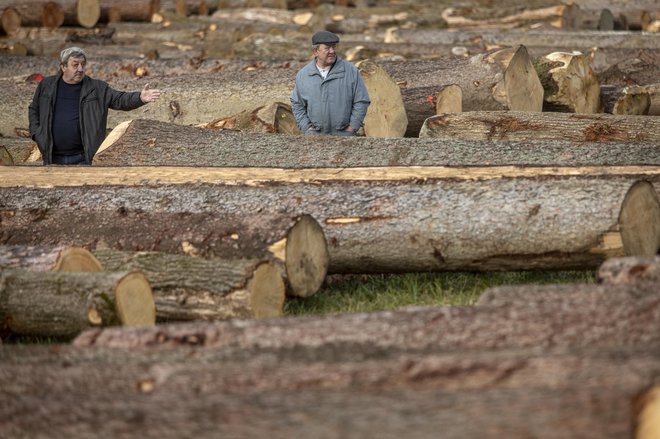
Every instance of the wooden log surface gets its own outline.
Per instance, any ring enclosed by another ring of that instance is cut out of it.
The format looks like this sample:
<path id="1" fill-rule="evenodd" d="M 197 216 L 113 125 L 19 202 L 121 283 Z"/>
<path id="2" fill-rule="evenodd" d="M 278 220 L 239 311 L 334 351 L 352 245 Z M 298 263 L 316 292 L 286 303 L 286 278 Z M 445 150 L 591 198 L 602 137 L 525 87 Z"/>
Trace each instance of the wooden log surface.
<path id="1" fill-rule="evenodd" d="M 641 88 L 634 86 L 601 85 L 600 90 L 600 94 L 602 107 L 602 111 L 612 114 L 625 115 L 648 115 L 651 107 L 651 96 L 649 92 Z"/>
<path id="2" fill-rule="evenodd" d="M 434 96 L 443 87 L 450 84 L 457 84 L 462 90 L 462 111 L 488 110 L 541 111 L 543 100 L 542 87 L 531 60 L 524 46 L 520 46 L 464 59 L 453 59 L 438 61 L 429 61 L 383 62 L 381 67 L 395 80 L 402 84 L 401 92 L 408 117 L 407 137 L 417 137 L 425 119 L 435 114 Z"/>
<path id="3" fill-rule="evenodd" d="M 263 256 L 264 241 L 270 246 L 284 238 L 293 217 L 308 213 L 322 225 L 330 257 L 329 272 L 384 272 L 399 271 L 519 269 L 596 267 L 609 256 L 655 254 L 660 244 L 660 205 L 653 185 L 640 181 L 658 175 L 658 167 L 544 168 L 381 168 L 288 170 L 248 168 L 97 168 L 77 169 L 1 167 L 2 183 L 3 226 L 0 244 L 57 244 L 62 242 L 94 248 L 102 243 L 112 248 L 137 250 L 148 249 L 182 253 L 185 242 L 202 256 L 226 256 L 242 252 L 257 251 Z M 301 252 L 310 255 L 324 246 L 320 242 Z M 98 225 L 93 229 L 78 228 L 79 223 Z M 475 219 L 475 212 L 485 212 L 483 219 Z M 260 230 L 258 240 L 248 230 Z M 238 239 L 226 239 L 237 233 Z"/>
<path id="4" fill-rule="evenodd" d="M 53 271 L 76 272 L 95 272 L 102 271 L 103 267 L 96 257 L 86 249 L 79 247 L 49 246 L 48 247 L 20 246 L 0 246 L 0 267 L 7 268 L 20 269 L 30 271 Z"/>
<path id="5" fill-rule="evenodd" d="M 0 166 L 8 166 L 13 165 L 15 164 L 14 160 L 12 156 L 4 146 L 0 146 Z"/>
<path id="6" fill-rule="evenodd" d="M 420 133 L 420 137 L 430 137 L 445 141 L 458 138 L 469 140 L 507 140 L 533 142 L 544 140 L 561 140 L 569 142 L 600 142 L 621 141 L 632 142 L 639 141 L 660 143 L 660 120 L 643 116 L 629 116 L 602 114 L 577 114 L 553 112 L 497 112 L 475 111 L 469 112 L 443 114 L 429 118 L 425 122 Z"/>
<path id="7" fill-rule="evenodd" d="M 625 284 L 640 281 L 656 281 L 660 280 L 660 256 L 650 256 L 648 257 L 634 257 L 612 258 L 605 261 L 598 269 L 597 276 L 599 282 L 607 284 Z"/>
<path id="8" fill-rule="evenodd" d="M 660 149 L 655 141 L 649 143 L 633 135 L 629 136 L 630 141 L 617 140 L 625 137 L 626 121 L 647 122 L 641 137 L 657 135 L 655 119 L 624 118 L 606 115 L 595 116 L 545 113 L 475 112 L 440 116 L 430 119 L 429 124 L 448 118 L 452 124 L 443 128 L 451 134 L 440 141 L 428 138 L 402 138 L 377 139 L 361 137 L 333 138 L 328 142 L 326 137 L 273 135 L 239 132 L 228 130 L 209 130 L 150 120 L 136 119 L 119 125 L 110 133 L 96 155 L 93 164 L 101 166 L 197 166 L 250 167 L 255 165 L 278 168 L 321 168 L 403 166 L 500 166 L 509 165 L 532 166 L 639 165 L 655 165 L 660 163 Z M 493 128 L 493 135 L 483 140 L 460 140 L 465 137 L 478 137 L 478 128 L 481 123 L 484 131 L 490 129 L 485 115 L 500 116 L 525 117 L 531 122 L 535 116 L 540 122 L 530 123 L 504 120 L 500 128 Z M 475 122 L 472 130 L 453 131 L 452 126 L 472 114 L 484 114 L 482 122 Z M 564 121 L 557 128 L 556 136 L 542 129 L 547 120 Z M 523 137 L 525 125 L 535 130 L 533 141 L 514 141 L 509 139 Z M 586 135 L 575 142 L 577 133 L 570 133 L 580 124 Z M 442 134 L 435 130 L 433 136 Z M 562 134 L 566 139 L 557 139 Z"/>
<path id="9" fill-rule="evenodd" d="M 636 431 L 654 426 L 645 416 L 658 402 L 653 384 L 658 378 L 657 349 L 648 350 L 625 348 L 610 349 L 603 352 L 555 352 L 543 354 L 533 350 L 440 353 L 427 356 L 380 352 L 359 361 L 348 347 L 301 352 L 241 354 L 215 349 L 155 350 L 79 349 L 68 346 L 32 346 L 6 346 L 0 354 L 3 366 L 0 382 L 8 399 L 0 408 L 6 432 L 14 436 L 62 435 L 80 437 L 98 434 L 119 437 L 136 437 L 135 428 L 140 429 L 140 437 L 178 437 L 192 433 L 201 438 L 222 436 L 239 437 L 262 435 L 279 438 L 310 434 L 324 439 L 375 435 L 389 439 L 401 434 L 422 439 L 442 429 L 444 437 L 483 437 L 494 432 L 514 438 L 528 437 L 530 430 L 543 432 L 538 437 L 581 434 L 609 438 L 632 436 Z M 94 418 L 100 409 L 117 422 L 98 423 Z M 154 425 L 147 430 L 138 428 L 143 421 Z M 255 420 L 241 421 L 246 413 Z"/>
<path id="10" fill-rule="evenodd" d="M 528 300 L 511 302 L 497 306 L 414 307 L 395 311 L 336 315 L 322 317 L 314 316 L 241 322 L 232 321 L 187 323 L 176 325 L 163 325 L 151 328 L 99 328 L 87 330 L 73 341 L 73 345 L 130 349 L 149 346 L 169 347 L 190 345 L 212 348 L 279 350 L 291 350 L 307 346 L 313 347 L 351 345 L 357 352 L 360 348 L 391 350 L 403 348 L 411 352 L 433 349 L 447 352 L 455 349 L 480 351 L 510 348 L 536 348 L 545 350 L 553 348 L 600 349 L 611 347 L 636 346 L 642 347 L 657 344 L 660 339 L 659 322 L 660 305 L 656 285 L 648 281 L 625 285 L 612 285 L 576 284 L 564 286 L 564 295 L 557 294 L 554 300 L 535 299 L 531 293 Z M 621 290 L 633 290 L 637 300 L 630 300 L 632 293 L 616 293 Z M 527 286 L 532 290 L 538 286 Z"/>
<path id="11" fill-rule="evenodd" d="M 153 298 L 150 286 L 144 275 L 139 272 L 75 272 L 33 271 L 3 268 L 0 272 L 0 319 L 3 331 L 13 334 L 72 338 L 88 327 L 114 325 L 139 326 L 153 325 L 155 321 L 155 312 Z"/>
<path id="12" fill-rule="evenodd" d="M 156 317 L 160 321 L 211 320 L 238 318 L 242 319 L 276 317 L 282 315 L 285 292 L 285 284 L 279 271 L 272 263 L 265 261 L 242 259 L 231 260 L 214 258 L 208 259 L 183 255 L 175 255 L 156 252 L 124 252 L 98 248 L 94 253 L 107 271 L 118 271 L 137 270 L 143 273 L 152 287 L 156 311 Z"/>
<path id="13" fill-rule="evenodd" d="M 0 144 L 7 152 L 11 157 L 14 164 L 34 161 L 41 158 L 41 156 L 36 144 L 32 139 L 23 137 L 0 137 Z"/>

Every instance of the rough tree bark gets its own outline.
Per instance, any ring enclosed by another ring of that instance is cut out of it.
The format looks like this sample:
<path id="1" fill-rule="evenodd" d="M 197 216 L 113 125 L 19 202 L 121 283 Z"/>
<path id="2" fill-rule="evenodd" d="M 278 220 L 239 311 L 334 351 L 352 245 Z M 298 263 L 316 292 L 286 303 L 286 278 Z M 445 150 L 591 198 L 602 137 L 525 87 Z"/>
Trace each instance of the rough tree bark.
<path id="1" fill-rule="evenodd" d="M 144 275 L 138 272 L 119 272 L 115 273 L 99 272 L 40 272 L 2 268 L 0 272 L 0 319 L 4 330 L 14 334 L 62 337 L 73 337 L 88 328 L 101 325 L 114 325 L 137 326 L 153 325 L 155 321 L 155 312 L 153 298 L 150 286 Z"/>
<path id="2" fill-rule="evenodd" d="M 635 257 L 611 258 L 605 261 L 600 267 L 597 274 L 598 281 L 607 284 L 625 284 L 640 281 L 653 281 L 657 282 L 660 278 L 660 256 L 653 256 L 649 257 Z"/>
<path id="3" fill-rule="evenodd" d="M 204 129 L 148 120 L 137 119 L 118 126 L 107 137 L 94 161 L 94 165 L 107 166 L 207 166 L 244 167 L 257 166 L 278 168 L 367 167 L 400 166 L 548 165 L 557 166 L 612 165 L 657 165 L 660 161 L 660 150 L 655 142 L 648 143 L 637 140 L 630 142 L 614 141 L 623 134 L 611 132 L 612 138 L 605 142 L 603 136 L 590 136 L 595 142 L 567 142 L 560 140 L 535 139 L 531 142 L 502 141 L 496 136 L 497 141 L 467 141 L 456 138 L 442 142 L 428 138 L 404 138 L 376 139 L 360 137 L 326 139 L 318 136 L 278 136 L 254 133 L 244 133 L 227 130 L 221 131 Z M 606 134 L 601 125 L 595 124 L 592 132 Z M 583 116 L 561 114 L 566 118 L 578 118 Z M 539 118 L 545 117 L 543 113 L 538 113 Z"/>
<path id="4" fill-rule="evenodd" d="M 462 105 L 464 111 L 487 110 L 542 111 L 543 91 L 537 74 L 523 45 L 469 58 L 432 61 L 381 62 L 382 66 L 394 80 L 402 83 L 402 94 L 408 118 L 408 128 L 405 136 L 417 137 L 425 119 L 436 114 L 434 97 L 445 85 L 456 84 L 462 89 Z"/>
<path id="5" fill-rule="evenodd" d="M 104 270 L 101 264 L 95 256 L 86 249 L 79 247 L 49 246 L 4 246 L 3 244 L 0 248 L 0 267 L 5 268 L 11 268 L 32 271 L 53 271 L 76 272 L 96 272 Z"/>
<path id="6" fill-rule="evenodd" d="M 104 23 L 122 21 L 150 22 L 154 14 L 160 10 L 162 0 L 133 0 L 129 1 L 111 0 L 102 0 L 101 3 L 99 22 Z"/>
<path id="7" fill-rule="evenodd" d="M 57 28 L 64 24 L 80 26 L 89 28 L 94 26 L 98 22 L 100 11 L 99 0 L 59 0 L 55 1 L 37 0 L 30 0 L 19 2 L 8 0 L 4 0 L 0 2 L 0 11 L 11 7 L 17 12 L 20 17 L 20 26 L 42 26 L 52 28 Z M 14 29 L 12 33 L 16 33 Z"/>
<path id="8" fill-rule="evenodd" d="M 235 318 L 264 318 L 281 316 L 285 294 L 285 284 L 277 268 L 271 263 L 257 260 L 239 259 L 231 260 L 214 258 L 206 259 L 182 255 L 175 255 L 156 252 L 123 252 L 111 250 L 98 249 L 93 253 L 101 262 L 105 270 L 112 271 L 138 270 L 144 274 L 152 287 L 156 309 L 156 316 L 159 321 L 216 320 Z"/>
<path id="9" fill-rule="evenodd" d="M 598 77 L 590 66 L 590 61 L 588 57 L 580 52 L 567 53 L 563 52 L 555 52 L 534 60 L 534 64 L 543 88 L 543 111 L 560 111 L 576 113 L 585 113 L 592 114 L 600 111 L 600 85 Z"/>
<path id="10" fill-rule="evenodd" d="M 2 187 L 3 223 L 0 244 L 55 244 L 63 242 L 93 248 L 103 243 L 111 248 L 140 250 L 145 248 L 182 254 L 187 247 L 205 256 L 264 255 L 266 248 L 286 237 L 294 217 L 309 213 L 323 226 L 314 245 L 309 242 L 290 266 L 305 263 L 308 254 L 316 256 L 308 269 L 319 274 L 322 270 L 321 256 L 327 238 L 330 259 L 329 272 L 398 272 L 402 271 L 589 268 L 598 266 L 607 256 L 654 255 L 660 245 L 660 203 L 652 184 L 638 180 L 658 178 L 658 166 L 630 167 L 557 168 L 388 168 L 279 170 L 252 168 L 107 168 L 72 169 L 0 167 Z"/>
<path id="11" fill-rule="evenodd" d="M 2 243 L 19 244 L 76 245 L 93 250 L 106 247 L 119 250 L 141 251 L 146 250 L 205 257 L 270 259 L 284 263 L 284 272 L 292 295 L 307 296 L 316 292 L 324 280 L 328 264 L 327 245 L 323 231 L 315 220 L 296 208 L 287 209 L 269 202 L 268 197 L 252 196 L 262 192 L 266 195 L 270 191 L 248 184 L 235 186 L 231 179 L 220 185 L 212 184 L 157 185 L 149 187 L 103 185 L 96 188 L 100 191 L 98 199 L 72 194 L 84 187 L 52 189 L 64 191 L 37 208 L 24 209 L 15 205 L 22 214 L 12 217 L 13 207 L 6 205 L 2 210 Z M 28 229 L 18 225 L 19 216 L 33 225 L 40 217 L 44 222 L 37 229 L 43 231 L 28 238 Z M 13 198 L 10 192 L 21 191 L 20 184 L 15 180 L 3 195 Z M 116 168 L 100 171 L 124 174 Z M 52 220 L 60 224 L 53 229 L 49 229 Z M 37 173 L 43 172 L 48 168 L 37 167 Z"/>
<path id="12" fill-rule="evenodd" d="M 420 137 L 430 137 L 446 141 L 458 138 L 469 140 L 505 140 L 533 142 L 545 139 L 552 139 L 573 142 L 600 142 L 605 143 L 613 141 L 660 143 L 660 120 L 643 116 L 587 115 L 567 113 L 539 112 L 497 112 L 475 111 L 437 115 L 426 120 L 420 133 Z"/>
<path id="13" fill-rule="evenodd" d="M 637 86 L 629 86 L 601 85 L 600 92 L 602 110 L 607 113 L 618 115 L 648 115 L 651 105 L 651 97 L 649 92 Z"/>
<path id="14" fill-rule="evenodd" d="M 217 129 L 235 129 L 241 131 L 268 133 L 301 134 L 291 110 L 291 105 L 280 102 L 276 102 L 248 111 L 243 111 L 235 115 L 225 118 L 217 119 L 205 124 L 199 125 L 200 128 Z M 133 122 L 125 122 L 116 127 L 110 135 L 116 135 L 122 132 L 122 128 Z M 113 141 L 112 138 L 105 138 L 104 146 Z"/>

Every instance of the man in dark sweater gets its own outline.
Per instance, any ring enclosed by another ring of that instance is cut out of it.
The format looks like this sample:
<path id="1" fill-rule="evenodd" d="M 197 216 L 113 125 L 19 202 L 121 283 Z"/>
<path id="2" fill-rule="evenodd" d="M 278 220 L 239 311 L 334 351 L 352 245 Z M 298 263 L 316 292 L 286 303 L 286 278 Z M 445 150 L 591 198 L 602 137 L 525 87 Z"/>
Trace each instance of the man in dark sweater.
<path id="1" fill-rule="evenodd" d="M 87 56 L 81 48 L 71 46 L 60 53 L 60 74 L 45 78 L 39 83 L 29 108 L 29 124 L 31 136 L 37 143 L 45 165 L 52 164 L 70 165 L 91 164 L 93 157 L 105 138 L 107 123 L 108 109 L 123 110 L 132 110 L 158 99 L 160 95 L 160 90 L 150 88 L 148 83 L 140 92 L 122 92 L 112 89 L 106 82 L 90 78 L 85 75 Z"/>

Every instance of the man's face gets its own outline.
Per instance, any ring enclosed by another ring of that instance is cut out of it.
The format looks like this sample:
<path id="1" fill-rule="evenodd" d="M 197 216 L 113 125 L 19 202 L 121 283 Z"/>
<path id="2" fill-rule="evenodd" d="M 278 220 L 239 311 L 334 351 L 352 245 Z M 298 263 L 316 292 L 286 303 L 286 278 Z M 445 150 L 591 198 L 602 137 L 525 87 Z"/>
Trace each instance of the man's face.
<path id="1" fill-rule="evenodd" d="M 77 84 L 81 82 L 85 74 L 85 70 L 86 62 L 83 57 L 70 57 L 68 60 L 66 65 L 62 66 L 62 70 L 63 74 L 62 77 L 64 81 L 69 84 Z"/>
<path id="2" fill-rule="evenodd" d="M 317 64 L 323 68 L 331 66 L 336 60 L 336 44 L 320 44 L 318 48 L 315 51 L 315 55 L 317 59 Z"/>

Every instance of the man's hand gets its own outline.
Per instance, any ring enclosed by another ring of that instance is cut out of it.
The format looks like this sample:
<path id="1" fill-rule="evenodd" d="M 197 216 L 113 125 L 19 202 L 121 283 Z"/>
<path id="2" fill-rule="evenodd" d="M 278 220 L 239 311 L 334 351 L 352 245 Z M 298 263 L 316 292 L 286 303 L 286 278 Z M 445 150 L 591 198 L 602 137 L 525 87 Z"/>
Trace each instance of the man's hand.
<path id="1" fill-rule="evenodd" d="M 160 90 L 156 89 L 151 89 L 148 83 L 146 83 L 140 94 L 140 99 L 141 99 L 143 103 L 148 103 L 153 102 L 159 98 L 161 94 Z"/>

